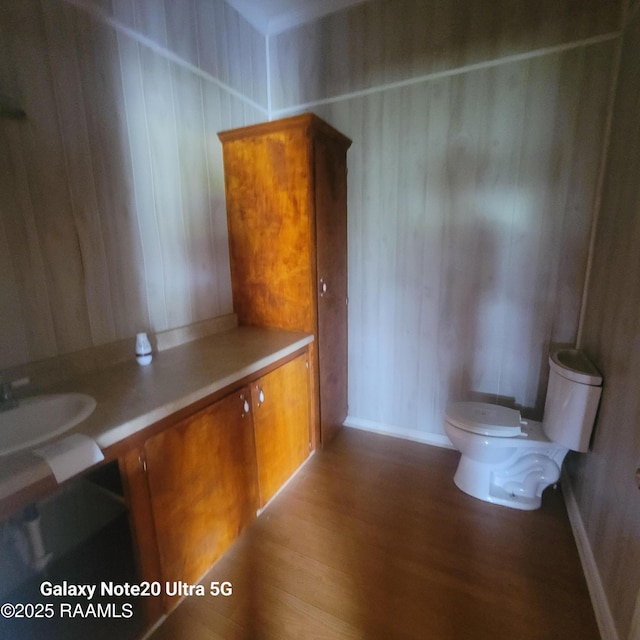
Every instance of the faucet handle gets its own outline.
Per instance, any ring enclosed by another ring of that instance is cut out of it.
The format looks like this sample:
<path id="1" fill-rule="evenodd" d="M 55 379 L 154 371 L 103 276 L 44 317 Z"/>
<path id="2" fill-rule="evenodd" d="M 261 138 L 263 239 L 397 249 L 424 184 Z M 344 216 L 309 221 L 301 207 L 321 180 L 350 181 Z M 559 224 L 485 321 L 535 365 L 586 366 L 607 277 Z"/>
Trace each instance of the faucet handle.
<path id="1" fill-rule="evenodd" d="M 7 400 L 12 396 L 12 383 L 8 382 L 0 381 L 0 401 Z"/>
<path id="2" fill-rule="evenodd" d="M 2 382 L 0 385 L 0 411 L 3 411 L 15 408 L 17 405 L 17 401 L 13 395 L 12 382 Z"/>
<path id="3" fill-rule="evenodd" d="M 14 389 L 26 386 L 30 383 L 30 379 L 27 377 L 11 380 L 4 379 L 0 375 L 0 400 L 7 400 L 12 398 Z"/>
<path id="4" fill-rule="evenodd" d="M 19 387 L 24 386 L 29 383 L 29 378 L 25 377 L 14 381 L 3 381 L 0 377 L 0 411 L 8 410 L 18 406 L 18 401 L 13 394 L 14 387 Z"/>

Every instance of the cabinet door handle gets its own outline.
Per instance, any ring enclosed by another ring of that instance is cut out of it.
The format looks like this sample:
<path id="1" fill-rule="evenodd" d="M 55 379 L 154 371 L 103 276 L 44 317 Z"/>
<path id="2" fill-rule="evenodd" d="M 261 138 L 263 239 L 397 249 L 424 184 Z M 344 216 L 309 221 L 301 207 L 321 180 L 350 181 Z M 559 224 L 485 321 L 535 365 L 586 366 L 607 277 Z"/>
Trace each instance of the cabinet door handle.
<path id="1" fill-rule="evenodd" d="M 327 290 L 327 284 L 322 277 L 321 279 L 320 277 L 320 296 L 322 297 L 326 294 Z"/>
<path id="2" fill-rule="evenodd" d="M 251 409 L 251 405 L 250 405 L 248 400 L 244 397 L 244 393 L 240 393 L 240 399 L 242 402 L 242 415 L 239 417 L 244 418 Z"/>
<path id="3" fill-rule="evenodd" d="M 138 460 L 139 466 L 143 473 L 147 473 L 147 464 L 146 457 L 145 455 L 141 453 L 138 458 Z"/>
<path id="4" fill-rule="evenodd" d="M 265 399 L 264 391 L 261 389 L 259 389 L 258 399 L 259 399 L 260 404 L 264 403 Z"/>
<path id="5" fill-rule="evenodd" d="M 243 410 L 241 416 L 243 418 L 249 413 L 250 409 L 250 405 L 248 401 L 245 397 L 244 393 L 241 393 L 239 397 L 242 402 L 242 406 Z"/>

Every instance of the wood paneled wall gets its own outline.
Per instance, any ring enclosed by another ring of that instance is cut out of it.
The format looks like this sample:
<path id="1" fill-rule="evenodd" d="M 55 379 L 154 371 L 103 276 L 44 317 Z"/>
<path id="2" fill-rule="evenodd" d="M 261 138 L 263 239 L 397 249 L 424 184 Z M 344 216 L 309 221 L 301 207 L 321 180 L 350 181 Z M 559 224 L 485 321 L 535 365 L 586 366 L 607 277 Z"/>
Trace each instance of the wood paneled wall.
<path id="1" fill-rule="evenodd" d="M 471 3 L 374 0 L 270 39 L 273 102 L 287 112 L 315 99 L 309 107 L 354 140 L 349 156 L 349 414 L 354 419 L 422 436 L 432 434 L 442 438 L 442 415 L 448 400 L 479 397 L 520 406 L 529 417 L 541 418 L 548 373 L 547 358 L 550 342 L 575 342 L 577 332 L 613 65 L 620 4 L 595 2 L 499 2 L 475 0 Z"/>
<path id="2" fill-rule="evenodd" d="M 636 2 L 633 18 L 624 33 L 618 88 L 613 113 L 612 130 L 585 317 L 583 346 L 604 374 L 604 388 L 590 454 L 569 458 L 572 486 L 620 640 L 635 640 L 638 635 L 631 635 L 631 623 L 637 596 L 640 592 L 640 494 L 634 480 L 635 469 L 640 466 L 640 256 L 640 125 L 638 108 L 640 104 L 640 75 L 637 70 L 640 57 L 640 13 Z"/>
<path id="3" fill-rule="evenodd" d="M 223 0 L 79 0 L 94 5 L 124 25 L 147 37 L 154 43 L 221 81 L 245 97 L 266 108 L 267 104 L 267 68 L 265 56 L 265 38 Z"/>
<path id="4" fill-rule="evenodd" d="M 444 72 L 515 55 L 526 55 L 530 52 L 615 32 L 619 29 L 621 1 L 583 0 L 469 0 L 462 2 L 451 0 L 370 0 L 349 10 L 335 13 L 313 23 L 285 32 L 270 40 L 270 71 L 273 110 L 281 109 L 417 78 L 423 75 Z"/>
<path id="5" fill-rule="evenodd" d="M 237 54 L 245 38 L 249 56 L 259 56 L 258 34 L 220 0 L 207 0 L 179 3 L 114 0 L 97 3 L 100 11 L 92 11 L 58 0 L 8 0 L 2 4 L 0 23 L 0 89 L 17 99 L 28 115 L 25 120 L 0 120 L 0 265 L 3 285 L 0 289 L 0 369 L 126 338 L 142 330 L 161 331 L 232 312 L 222 160 L 217 131 L 266 119 L 254 101 L 265 101 L 265 59 L 245 60 Z M 129 29 L 114 28 L 113 20 L 128 25 Z M 244 100 L 237 91 L 248 92 Z"/>
<path id="6" fill-rule="evenodd" d="M 350 414 L 366 421 L 396 426 L 416 434 L 440 434 L 444 402 L 476 393 L 522 405 L 539 417 L 544 397 L 549 343 L 576 340 L 586 260 L 622 3 L 597 0 L 470 0 L 374 0 L 271 38 L 268 71 L 264 39 L 221 0 L 4 0 L 0 6 L 0 90 L 17 98 L 29 116 L 23 121 L 0 120 L 0 369 L 117 340 L 144 329 L 160 331 L 231 311 L 222 166 L 216 132 L 310 107 L 354 140 L 349 156 Z M 591 453 L 569 459 L 575 493 L 621 639 L 627 638 L 640 581 L 640 507 L 632 473 L 640 460 L 639 422 L 640 345 L 638 341 L 640 244 L 637 176 L 640 172 L 640 130 L 638 126 L 640 31 L 637 0 L 627 2 L 633 17 L 626 28 L 607 173 L 584 324 L 583 345 L 605 374 L 605 388 Z M 269 72 L 273 112 L 266 113 Z"/>
<path id="7" fill-rule="evenodd" d="M 319 113 L 355 139 L 350 153 L 349 233 L 350 415 L 389 425 L 440 433 L 446 401 L 484 393 L 488 400 L 509 399 L 539 416 L 543 407 L 549 343 L 575 341 L 585 269 L 602 131 L 601 116 L 606 102 L 611 66 L 611 44 L 491 68 L 323 107 Z"/>

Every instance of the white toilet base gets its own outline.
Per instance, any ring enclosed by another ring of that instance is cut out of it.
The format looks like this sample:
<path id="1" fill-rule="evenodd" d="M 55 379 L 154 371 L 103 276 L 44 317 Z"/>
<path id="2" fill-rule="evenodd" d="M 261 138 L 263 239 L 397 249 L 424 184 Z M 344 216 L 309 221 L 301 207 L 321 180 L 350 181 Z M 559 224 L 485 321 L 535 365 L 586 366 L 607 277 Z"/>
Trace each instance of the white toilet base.
<path id="1" fill-rule="evenodd" d="M 565 449 L 557 463 L 546 455 L 529 454 L 507 465 L 492 465 L 474 460 L 464 455 L 461 456 L 453 481 L 459 489 L 475 498 L 491 503 L 522 510 L 534 510 L 540 508 L 542 491 L 558 480 Z"/>

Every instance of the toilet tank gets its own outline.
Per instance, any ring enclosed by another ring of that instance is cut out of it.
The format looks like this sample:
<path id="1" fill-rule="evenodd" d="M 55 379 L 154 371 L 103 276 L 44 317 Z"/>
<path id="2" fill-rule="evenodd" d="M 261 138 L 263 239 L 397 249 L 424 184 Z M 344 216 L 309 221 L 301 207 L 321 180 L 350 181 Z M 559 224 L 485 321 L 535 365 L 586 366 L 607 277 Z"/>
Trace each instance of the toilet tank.
<path id="1" fill-rule="evenodd" d="M 543 419 L 543 430 L 549 439 L 572 450 L 587 452 L 601 392 L 602 376 L 581 350 L 564 348 L 553 351 L 549 357 L 550 373 Z"/>

